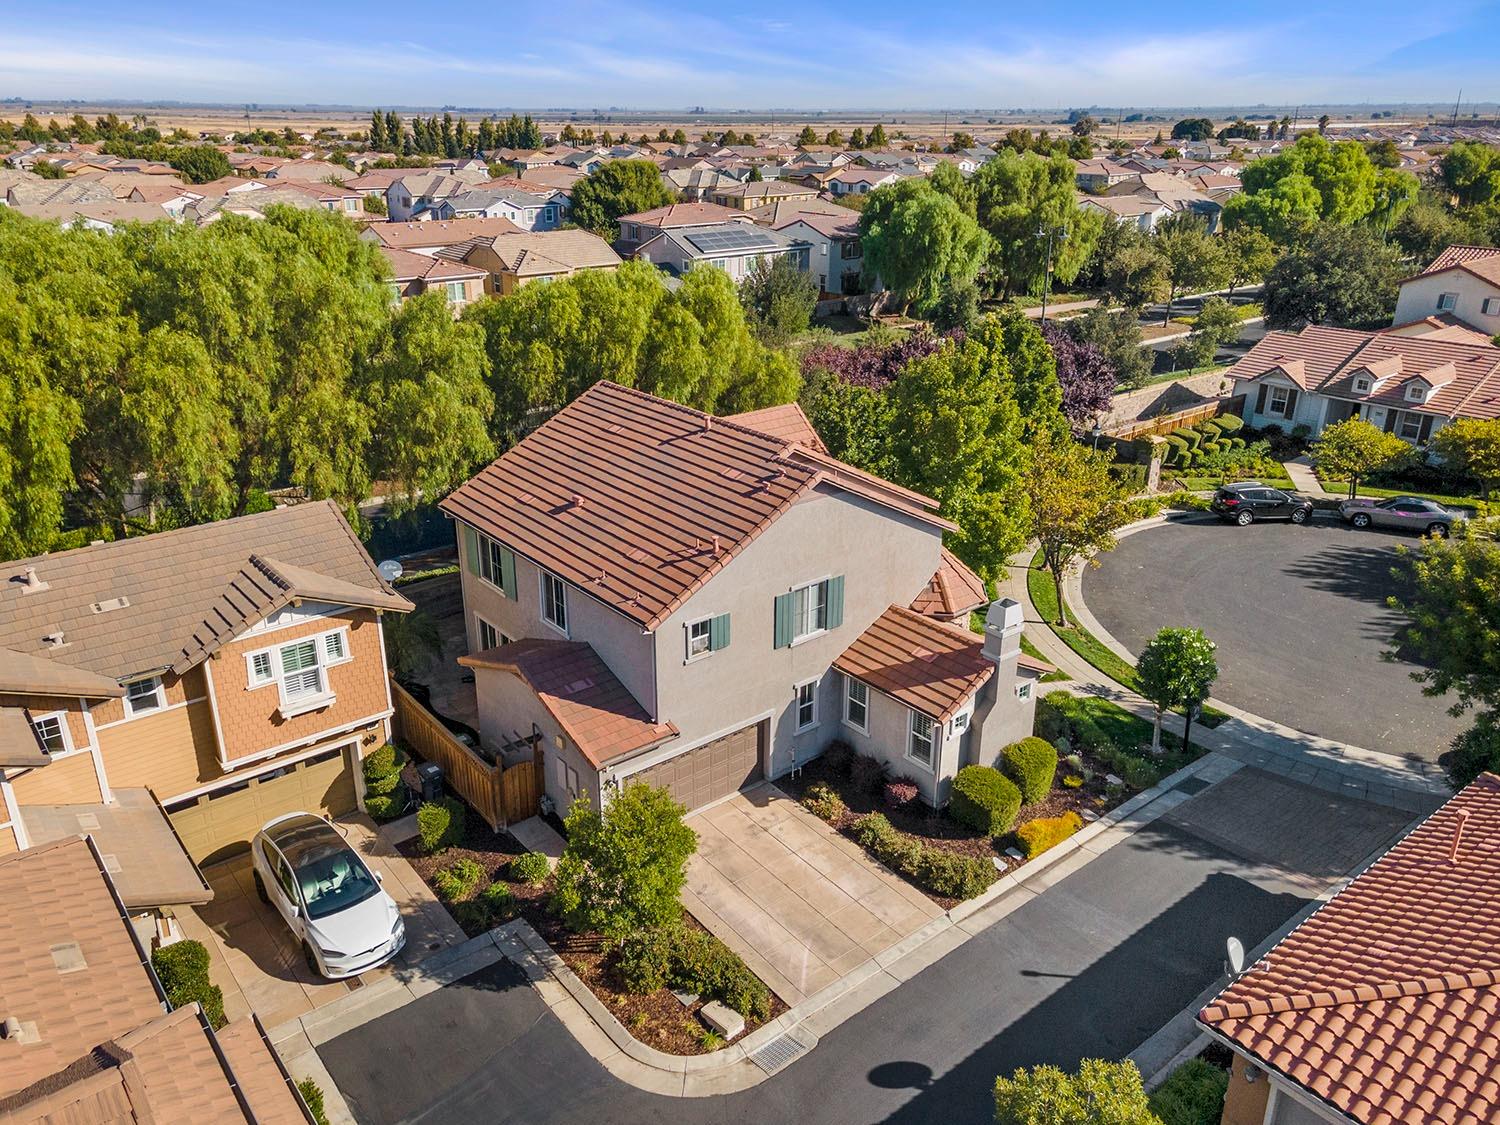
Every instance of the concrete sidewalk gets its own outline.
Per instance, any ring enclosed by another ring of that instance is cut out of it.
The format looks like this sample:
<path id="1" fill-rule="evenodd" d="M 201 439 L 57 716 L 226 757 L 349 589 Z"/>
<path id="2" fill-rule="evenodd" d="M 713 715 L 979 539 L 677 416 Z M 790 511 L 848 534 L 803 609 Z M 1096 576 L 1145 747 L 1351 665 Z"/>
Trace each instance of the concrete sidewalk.
<path id="1" fill-rule="evenodd" d="M 1340 500 L 1345 498 L 1344 494 L 1331 492 L 1323 487 L 1317 477 L 1309 457 L 1304 454 L 1283 464 L 1293 484 L 1296 492 L 1314 498 Z"/>

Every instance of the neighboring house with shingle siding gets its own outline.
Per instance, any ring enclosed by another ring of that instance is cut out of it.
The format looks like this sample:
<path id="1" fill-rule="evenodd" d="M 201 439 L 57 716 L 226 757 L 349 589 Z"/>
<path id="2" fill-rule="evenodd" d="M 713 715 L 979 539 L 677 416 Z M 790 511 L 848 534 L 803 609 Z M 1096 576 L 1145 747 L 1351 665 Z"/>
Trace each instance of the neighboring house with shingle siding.
<path id="1" fill-rule="evenodd" d="M 1045 669 L 1021 654 L 1019 606 L 997 601 L 984 639 L 948 622 L 984 605 L 983 584 L 941 547 L 950 525 L 930 500 L 829 458 L 795 406 L 721 419 L 602 381 L 443 501 L 441 506 L 458 524 L 469 665 L 475 672 L 482 741 L 496 754 L 529 754 L 526 737 L 541 732 L 548 795 L 561 806 L 582 793 L 594 800 L 635 778 L 669 786 L 681 801 L 695 808 L 762 779 L 782 776 L 844 738 L 916 782 L 929 803 L 945 804 L 952 775 L 964 762 L 995 762 L 1001 746 L 1030 732 L 1035 678 Z M 934 616 L 907 609 L 916 600 Z"/>
<path id="2" fill-rule="evenodd" d="M 142 910 L 209 898 L 190 861 L 207 862 L 241 851 L 261 822 L 306 807 L 335 815 L 353 810 L 359 801 L 358 760 L 387 739 L 391 708 L 379 615 L 410 610 L 410 603 L 387 587 L 335 505 L 319 502 L 0 565 L 0 854 L 40 843 L 68 830 L 58 807 L 89 816 L 102 850 L 119 857 L 117 880 L 131 888 L 126 905 Z"/>

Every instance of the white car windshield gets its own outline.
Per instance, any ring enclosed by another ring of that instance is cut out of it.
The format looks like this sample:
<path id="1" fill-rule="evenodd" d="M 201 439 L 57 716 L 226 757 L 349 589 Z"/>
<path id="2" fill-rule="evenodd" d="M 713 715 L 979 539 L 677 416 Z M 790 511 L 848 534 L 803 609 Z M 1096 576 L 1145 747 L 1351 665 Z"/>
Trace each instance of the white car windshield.
<path id="1" fill-rule="evenodd" d="M 296 869 L 296 879 L 301 889 L 308 916 L 313 919 L 326 917 L 363 901 L 378 892 L 378 885 L 358 858 L 346 846 L 318 854 L 310 850 Z"/>

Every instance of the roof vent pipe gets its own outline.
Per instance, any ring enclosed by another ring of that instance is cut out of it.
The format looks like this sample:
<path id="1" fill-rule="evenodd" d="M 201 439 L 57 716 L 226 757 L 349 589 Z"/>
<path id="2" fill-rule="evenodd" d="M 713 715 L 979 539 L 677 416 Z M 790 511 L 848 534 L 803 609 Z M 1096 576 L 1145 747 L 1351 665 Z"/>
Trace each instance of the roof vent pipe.
<path id="1" fill-rule="evenodd" d="M 49 588 L 49 584 L 40 579 L 34 566 L 26 566 L 23 573 L 24 592 L 40 592 Z"/>
<path id="2" fill-rule="evenodd" d="M 1458 862 L 1463 832 L 1470 815 L 1469 810 L 1459 810 L 1457 813 L 1453 836 L 1451 841 L 1448 858 L 1450 862 Z"/>

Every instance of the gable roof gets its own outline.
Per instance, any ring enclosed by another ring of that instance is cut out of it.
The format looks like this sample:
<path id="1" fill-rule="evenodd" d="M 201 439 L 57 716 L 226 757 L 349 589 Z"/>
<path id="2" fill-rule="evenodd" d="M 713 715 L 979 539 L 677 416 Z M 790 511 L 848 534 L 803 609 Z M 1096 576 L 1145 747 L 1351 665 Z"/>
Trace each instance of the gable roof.
<path id="1" fill-rule="evenodd" d="M 1293 931 L 1199 1013 L 1199 1023 L 1357 1122 L 1420 1125 L 1436 1121 L 1494 1121 L 1500 1118 L 1500 1087 L 1494 1079 L 1500 1058 L 1500 777 L 1486 773 L 1456 796 Z"/>
<path id="2" fill-rule="evenodd" d="M 520 233 L 521 229 L 508 219 L 497 216 L 411 222 L 373 223 L 365 230 L 384 246 L 399 249 L 450 246 L 478 237 Z"/>
<path id="3" fill-rule="evenodd" d="M 1500 248 L 1465 244 L 1456 244 L 1446 248 L 1419 273 L 1403 280 L 1403 282 L 1453 269 L 1461 269 L 1493 284 L 1500 285 Z"/>
<path id="4" fill-rule="evenodd" d="M 903 607 L 892 605 L 833 662 L 833 668 L 865 683 L 913 709 L 940 722 L 952 717 L 997 670 L 993 661 L 983 655 L 981 638 Z"/>
<path id="5" fill-rule="evenodd" d="M 465 259 L 480 245 L 490 246 L 502 262 L 506 271 L 520 277 L 553 275 L 593 268 L 610 268 L 621 264 L 621 258 L 606 241 L 591 232 L 579 229 L 562 229 L 536 232 L 518 232 L 478 240 L 465 250 Z"/>
<path id="6" fill-rule="evenodd" d="M 790 443 L 799 444 L 818 452 L 827 454 L 827 448 L 798 403 L 794 402 L 731 415 L 725 419 Z"/>
<path id="7" fill-rule="evenodd" d="M 941 564 L 924 589 L 911 603 L 910 609 L 925 616 L 942 617 L 954 617 L 978 608 L 990 600 L 983 580 L 945 547 L 941 550 Z"/>
<path id="8" fill-rule="evenodd" d="M 448 259 L 382 246 L 378 249 L 393 269 L 393 280 L 400 282 L 416 280 L 441 281 L 487 277 L 485 270 Z"/>
<path id="9" fill-rule="evenodd" d="M 639 391 L 602 380 L 439 503 L 444 512 L 481 530 L 650 631 L 802 497 L 821 485 L 856 493 L 880 505 L 943 530 L 954 526 L 936 514 L 935 502 L 801 446 Z"/>
<path id="10" fill-rule="evenodd" d="M 675 738 L 679 732 L 674 724 L 653 722 L 644 708 L 609 669 L 590 644 L 533 637 L 471 655 L 459 656 L 460 665 L 510 672 L 525 681 L 588 760 L 596 767 Z"/>
<path id="11" fill-rule="evenodd" d="M 404 611 L 411 605 L 384 582 L 334 502 L 318 501 L 241 517 L 0 564 L 0 648 L 118 680 L 168 669 L 185 671 L 262 616 L 300 597 Z M 27 591 L 26 568 L 33 568 L 46 589 Z M 64 644 L 51 648 L 43 638 L 60 631 Z"/>
<path id="12" fill-rule="evenodd" d="M 1299 332 L 1269 332 L 1228 373 L 1238 380 L 1254 380 L 1279 369 L 1304 389 L 1318 393 L 1386 405 L 1447 417 L 1500 418 L 1500 349 L 1489 344 L 1440 338 L 1435 334 L 1408 336 L 1383 331 L 1369 332 L 1310 325 Z M 1403 387 L 1416 376 L 1442 370 L 1443 383 L 1424 403 L 1406 403 Z M 1387 379 L 1367 393 L 1353 391 L 1354 373 L 1374 367 L 1381 371 L 1394 360 L 1399 360 L 1400 377 Z M 1451 378 L 1446 369 L 1451 363 Z"/>
<path id="13" fill-rule="evenodd" d="M 746 212 L 712 203 L 674 203 L 646 211 L 622 216 L 617 220 L 619 224 L 632 223 L 663 229 L 729 221 L 746 222 Z"/>

